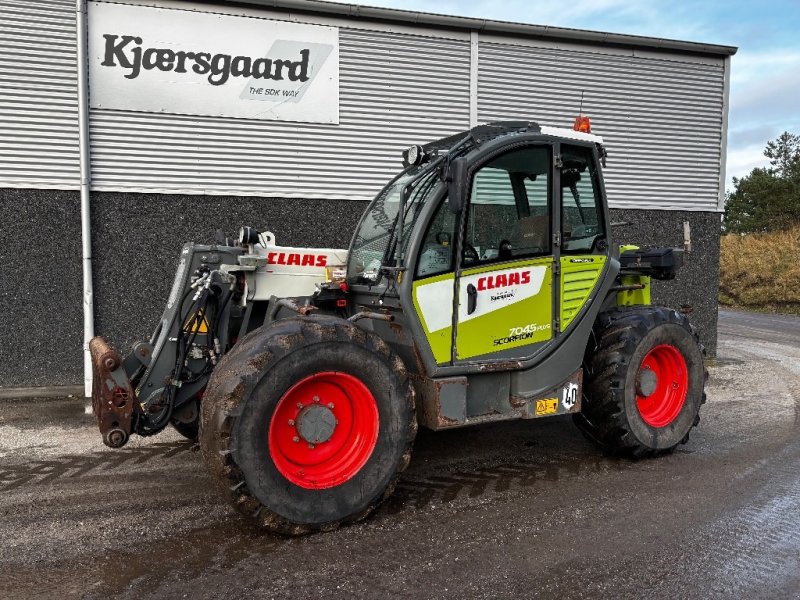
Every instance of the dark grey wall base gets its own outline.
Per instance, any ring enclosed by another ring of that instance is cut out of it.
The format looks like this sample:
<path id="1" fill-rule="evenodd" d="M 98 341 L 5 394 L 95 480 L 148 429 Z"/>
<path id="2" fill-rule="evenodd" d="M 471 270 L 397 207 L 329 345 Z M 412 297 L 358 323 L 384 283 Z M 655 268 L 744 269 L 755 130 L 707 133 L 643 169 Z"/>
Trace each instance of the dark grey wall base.
<path id="1" fill-rule="evenodd" d="M 685 255 L 684 264 L 673 281 L 653 281 L 653 302 L 688 312 L 692 323 L 696 327 L 710 357 L 716 356 L 717 340 L 717 322 L 719 279 L 719 259 L 721 218 L 720 213 L 665 211 L 612 210 L 612 221 L 617 222 L 627 222 L 631 224 L 612 228 L 614 239 L 621 243 L 631 243 L 643 246 L 683 247 L 683 222 L 688 221 L 690 225 L 692 246 L 691 252 Z"/>
<path id="2" fill-rule="evenodd" d="M 217 227 L 232 236 L 242 224 L 275 232 L 279 245 L 346 247 L 366 203 L 347 201 L 108 193 L 92 194 L 92 213 L 96 332 L 105 336 L 123 353 L 134 341 L 148 338 L 165 305 L 181 247 L 185 241 L 210 242 Z M 0 298 L 5 326 L 0 337 L 0 387 L 60 385 L 73 385 L 82 383 L 82 304 L 80 214 L 79 193 L 66 191 L 0 189 L 0 214 L 4 215 L 0 280 Z M 720 221 L 718 213 L 613 210 L 614 221 L 631 221 L 630 226 L 615 228 L 615 240 L 646 245 L 683 246 L 683 220 L 690 221 L 694 248 L 675 281 L 654 283 L 654 301 L 677 308 L 688 307 L 711 356 L 716 352 L 716 332 Z"/>
<path id="3" fill-rule="evenodd" d="M 53 190 L 15 189 L 0 189 L 0 237 L 0 304 L 3 324 L 0 333 L 0 387 L 83 384 L 82 348 L 83 330 L 80 202 L 79 193 Z"/>
<path id="4" fill-rule="evenodd" d="M 211 243 L 218 227 L 233 238 L 241 225 L 250 225 L 261 231 L 272 230 L 279 245 L 346 248 L 366 203 L 349 201 L 257 198 L 247 197 L 153 195 L 113 193 L 93 193 L 94 270 L 96 303 L 96 332 L 105 336 L 119 351 L 126 352 L 134 341 L 148 339 L 164 309 L 183 244 L 188 241 Z"/>

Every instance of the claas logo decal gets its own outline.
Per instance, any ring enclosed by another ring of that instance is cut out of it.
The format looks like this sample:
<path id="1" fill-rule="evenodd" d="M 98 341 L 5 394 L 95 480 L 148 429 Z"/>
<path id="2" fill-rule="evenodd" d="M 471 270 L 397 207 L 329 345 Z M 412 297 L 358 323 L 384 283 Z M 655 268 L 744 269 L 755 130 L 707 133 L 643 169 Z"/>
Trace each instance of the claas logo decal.
<path id="1" fill-rule="evenodd" d="M 528 284 L 531 282 L 530 274 L 529 270 L 504 273 L 479 278 L 477 284 L 477 290 L 480 291 L 492 290 L 502 288 Z"/>
<path id="2" fill-rule="evenodd" d="M 276 252 L 270 252 L 268 255 L 268 264 L 322 267 L 327 266 L 327 256 L 322 255 Z"/>

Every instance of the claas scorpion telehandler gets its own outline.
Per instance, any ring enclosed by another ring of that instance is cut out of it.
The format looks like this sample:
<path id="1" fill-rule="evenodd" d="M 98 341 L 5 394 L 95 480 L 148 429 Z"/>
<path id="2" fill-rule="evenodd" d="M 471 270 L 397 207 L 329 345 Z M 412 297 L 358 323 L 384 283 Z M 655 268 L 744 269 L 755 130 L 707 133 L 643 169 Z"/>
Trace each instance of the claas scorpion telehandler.
<path id="1" fill-rule="evenodd" d="M 105 444 L 118 449 L 133 435 L 152 436 L 171 424 L 186 437 L 197 439 L 212 479 L 234 506 L 264 528 L 290 535 L 328 529 L 366 517 L 390 493 L 409 462 L 418 425 L 437 430 L 507 420 L 570 414 L 583 433 L 608 451 L 642 457 L 670 451 L 687 440 L 704 400 L 705 373 L 702 348 L 684 313 L 650 304 L 651 279 L 672 280 L 683 256 L 677 249 L 622 246 L 613 237 L 602 174 L 607 154 L 601 137 L 591 134 L 587 117 L 579 117 L 573 130 L 541 126 L 532 122 L 494 122 L 403 152 L 404 169 L 382 189 L 363 214 L 347 250 L 280 247 L 271 233 L 243 226 L 234 242 L 218 231 L 215 244 L 185 244 L 163 316 L 149 341 L 137 343 L 124 358 L 99 336 L 90 342 L 94 371 L 93 405 Z"/>

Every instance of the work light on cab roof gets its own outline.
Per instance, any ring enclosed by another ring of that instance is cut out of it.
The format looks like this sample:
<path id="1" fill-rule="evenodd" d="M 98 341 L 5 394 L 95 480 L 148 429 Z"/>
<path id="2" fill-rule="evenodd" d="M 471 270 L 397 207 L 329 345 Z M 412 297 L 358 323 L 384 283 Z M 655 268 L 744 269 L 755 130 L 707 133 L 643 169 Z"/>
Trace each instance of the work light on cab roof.
<path id="1" fill-rule="evenodd" d="M 422 146 L 417 144 L 418 145 L 413 145 L 403 151 L 402 155 L 403 157 L 403 163 L 405 167 L 422 164 L 428 158 Z"/>

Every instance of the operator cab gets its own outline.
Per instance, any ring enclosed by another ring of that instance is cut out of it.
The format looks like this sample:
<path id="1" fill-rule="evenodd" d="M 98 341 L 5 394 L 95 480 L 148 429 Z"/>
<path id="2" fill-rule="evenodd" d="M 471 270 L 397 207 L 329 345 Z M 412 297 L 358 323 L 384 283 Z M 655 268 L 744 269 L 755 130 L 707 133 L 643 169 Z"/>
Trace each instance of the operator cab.
<path id="1" fill-rule="evenodd" d="M 403 154 L 408 167 L 383 189 L 366 211 L 350 246 L 347 283 L 359 306 L 389 306 L 395 297 L 400 306 L 415 306 L 410 323 L 427 343 L 421 350 L 429 374 L 511 359 L 530 364 L 550 350 L 587 309 L 610 255 L 607 226 L 608 217 L 600 165 L 605 156 L 601 138 L 589 133 L 514 122 L 489 124 L 421 147 L 413 147 Z"/>
<path id="2" fill-rule="evenodd" d="M 429 275 L 450 267 L 453 260 L 455 214 L 460 211 L 451 198 L 446 203 L 441 201 L 449 192 L 446 179 L 452 178 L 453 162 L 466 162 L 489 142 L 509 142 L 511 137 L 538 135 L 544 141 L 554 138 L 573 139 L 580 144 L 575 148 L 565 147 L 565 154 L 559 157 L 561 184 L 569 193 L 564 241 L 573 249 L 592 244 L 605 234 L 596 211 L 584 210 L 582 199 L 588 190 L 592 205 L 598 192 L 596 156 L 604 161 L 605 153 L 601 137 L 586 133 L 588 118 L 581 117 L 582 132 L 541 126 L 531 123 L 493 123 L 422 146 L 413 146 L 404 152 L 404 160 L 415 159 L 378 194 L 364 214 L 351 244 L 347 278 L 350 285 L 376 286 L 391 268 L 407 270 L 408 236 L 427 205 L 434 203 L 450 206 L 450 214 L 443 210 L 436 213 L 437 224 L 430 239 L 425 239 L 417 271 L 418 275 Z M 551 227 L 550 218 L 553 159 L 551 145 L 546 143 L 498 156 L 485 165 L 465 185 L 470 187 L 469 206 L 474 244 L 469 240 L 464 240 L 463 263 L 472 264 L 545 251 L 549 248 Z M 396 227 L 401 204 L 403 209 L 403 228 Z M 485 225 L 475 237 L 477 221 Z M 511 223 L 511 231 L 503 227 L 505 223 Z"/>

